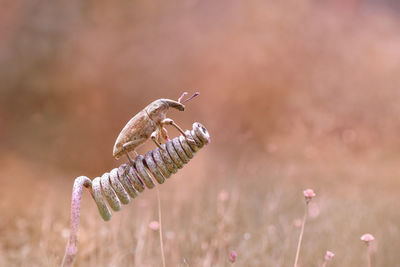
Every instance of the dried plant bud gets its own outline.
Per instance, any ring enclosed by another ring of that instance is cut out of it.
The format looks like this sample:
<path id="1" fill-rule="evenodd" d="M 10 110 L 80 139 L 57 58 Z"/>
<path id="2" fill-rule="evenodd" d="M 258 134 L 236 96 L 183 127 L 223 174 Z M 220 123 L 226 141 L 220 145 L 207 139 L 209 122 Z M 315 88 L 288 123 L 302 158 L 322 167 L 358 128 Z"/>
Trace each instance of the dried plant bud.
<path id="1" fill-rule="evenodd" d="M 233 250 L 230 252 L 229 259 L 229 260 L 232 264 L 233 263 L 236 261 L 237 257 L 237 252 Z"/>
<path id="2" fill-rule="evenodd" d="M 366 243 L 366 245 L 369 245 L 371 241 L 372 242 L 375 239 L 373 235 L 368 233 L 364 234 L 363 234 L 360 239 Z"/>
<path id="3" fill-rule="evenodd" d="M 307 204 L 310 202 L 312 198 L 316 196 L 316 195 L 312 189 L 307 189 L 303 191 L 304 196 Z"/>
<path id="4" fill-rule="evenodd" d="M 158 231 L 159 229 L 159 222 L 157 221 L 151 221 L 149 224 L 149 228 L 154 231 Z"/>
<path id="5" fill-rule="evenodd" d="M 325 258 L 326 261 L 330 261 L 335 255 L 334 253 L 330 251 L 326 251 Z"/>

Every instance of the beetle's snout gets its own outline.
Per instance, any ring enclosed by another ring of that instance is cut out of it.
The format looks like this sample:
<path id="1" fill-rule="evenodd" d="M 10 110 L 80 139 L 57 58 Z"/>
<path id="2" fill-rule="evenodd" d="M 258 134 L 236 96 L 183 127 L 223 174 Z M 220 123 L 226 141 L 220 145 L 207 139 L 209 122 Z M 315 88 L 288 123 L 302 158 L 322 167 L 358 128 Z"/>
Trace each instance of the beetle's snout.
<path id="1" fill-rule="evenodd" d="M 180 111 L 184 111 L 185 107 L 184 105 L 176 101 L 168 99 L 165 99 L 167 100 L 163 100 L 168 104 L 168 106 L 179 110 Z"/>
<path id="2" fill-rule="evenodd" d="M 173 107 L 179 110 L 180 111 L 184 111 L 185 108 L 184 105 L 180 105 L 175 107 Z"/>

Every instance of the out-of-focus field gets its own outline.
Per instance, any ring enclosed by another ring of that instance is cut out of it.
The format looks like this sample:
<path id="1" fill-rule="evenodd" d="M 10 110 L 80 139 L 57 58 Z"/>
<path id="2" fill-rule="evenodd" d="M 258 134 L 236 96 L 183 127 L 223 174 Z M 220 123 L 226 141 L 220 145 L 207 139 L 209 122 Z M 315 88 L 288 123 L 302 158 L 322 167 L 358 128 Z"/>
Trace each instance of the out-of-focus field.
<path id="1" fill-rule="evenodd" d="M 374 266 L 397 266 L 399 259 L 400 236 L 399 227 L 398 167 L 393 163 L 371 160 L 365 162 L 339 159 L 287 162 L 277 162 L 265 157 L 253 162 L 246 161 L 246 156 L 232 162 L 230 167 L 223 159 L 207 160 L 214 151 L 211 147 L 201 151 L 189 165 L 159 188 L 161 193 L 165 253 L 168 266 L 229 266 L 228 256 L 231 249 L 236 250 L 238 254 L 237 266 L 292 266 L 299 232 L 299 224 L 304 208 L 302 189 L 312 186 L 318 195 L 310 204 L 309 220 L 306 226 L 303 246 L 300 256 L 301 266 L 320 266 L 326 250 L 335 251 L 336 257 L 330 266 L 365 266 L 365 246 L 359 239 L 364 232 L 372 232 L 376 238 L 376 251 L 373 257 Z M 2 235 L 1 266 L 57 266 L 61 261 L 68 234 L 68 215 L 72 175 L 51 172 L 43 174 L 40 168 L 32 166 L 23 171 L 1 174 L 11 179 L 2 188 L 2 198 L 8 201 L 2 207 L 1 231 Z M 100 218 L 95 205 L 88 194 L 84 194 L 78 256 L 76 266 L 161 266 L 158 232 L 149 229 L 149 223 L 157 219 L 156 190 L 147 190 L 106 223 Z M 33 181 L 47 177 L 48 183 Z"/>
<path id="2" fill-rule="evenodd" d="M 0 266 L 58 266 L 61 262 L 68 235 L 71 190 L 75 176 L 84 175 L 94 178 L 124 162 L 112 159 L 112 149 L 116 136 L 130 117 L 156 98 L 176 99 L 184 91 L 200 91 L 202 95 L 187 104 L 185 112 L 170 111 L 169 116 L 187 130 L 195 120 L 204 123 L 211 135 L 211 144 L 201 150 L 190 163 L 159 187 L 162 205 L 164 244 L 167 266 L 229 266 L 229 252 L 234 249 L 238 254 L 235 266 L 293 266 L 301 218 L 305 207 L 302 191 L 312 187 L 318 195 L 311 201 L 300 258 L 300 266 L 321 266 L 326 249 L 336 254 L 329 266 L 366 266 L 366 246 L 359 240 L 362 234 L 369 232 L 374 235 L 372 266 L 400 266 L 400 140 L 400 25 L 398 5 L 393 1 L 284 1 L 182 1 L 58 2 L 40 0 L 34 2 L 6 1 L 0 11 L 0 184 Z M 162 266 L 158 232 L 150 229 L 149 223 L 157 220 L 156 189 L 148 189 L 106 222 L 102 221 L 88 192 L 83 193 L 81 228 L 76 266 Z M 154 146 L 148 143 L 137 151 L 143 153 Z M 178 133 L 171 128 L 169 134 L 174 136 Z"/>

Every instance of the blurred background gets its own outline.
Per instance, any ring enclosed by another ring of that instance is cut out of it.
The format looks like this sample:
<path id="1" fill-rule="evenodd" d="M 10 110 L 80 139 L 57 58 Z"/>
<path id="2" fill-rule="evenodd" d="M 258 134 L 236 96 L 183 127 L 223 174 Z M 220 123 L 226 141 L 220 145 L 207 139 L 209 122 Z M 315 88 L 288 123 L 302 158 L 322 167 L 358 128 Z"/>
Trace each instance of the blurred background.
<path id="1" fill-rule="evenodd" d="M 261 1 L 153 0 L 139 1 L 5 1 L 0 3 L 0 200 L 0 266 L 56 266 L 60 264 L 68 235 L 70 198 L 73 181 L 79 174 L 94 178 L 126 161 L 112 158 L 112 149 L 116 138 L 127 121 L 152 101 L 161 98 L 177 99 L 183 91 L 202 93 L 199 97 L 187 103 L 185 113 L 172 110 L 167 114 L 185 129 L 190 129 L 193 121 L 204 123 L 211 135 L 211 144 L 200 151 L 188 165 L 160 187 L 167 265 L 172 266 L 229 266 L 229 250 L 238 252 L 237 266 L 293 266 L 299 228 L 298 221 L 304 210 L 303 190 L 310 187 L 317 192 L 307 223 L 299 266 L 320 266 L 327 249 L 337 254 L 330 266 L 360 266 L 366 263 L 366 247 L 359 239 L 364 232 L 371 232 L 376 238 L 372 258 L 374 266 L 399 266 L 400 258 L 400 196 L 400 138 L 400 4 L 397 0 Z M 158 234 L 147 226 L 157 218 L 156 190 L 147 190 L 106 223 L 102 221 L 88 193 L 84 191 L 79 249 L 76 266 L 161 266 Z M 152 148 L 150 142 L 137 150 L 142 154 Z M 177 132 L 171 127 L 168 134 L 176 136 Z"/>

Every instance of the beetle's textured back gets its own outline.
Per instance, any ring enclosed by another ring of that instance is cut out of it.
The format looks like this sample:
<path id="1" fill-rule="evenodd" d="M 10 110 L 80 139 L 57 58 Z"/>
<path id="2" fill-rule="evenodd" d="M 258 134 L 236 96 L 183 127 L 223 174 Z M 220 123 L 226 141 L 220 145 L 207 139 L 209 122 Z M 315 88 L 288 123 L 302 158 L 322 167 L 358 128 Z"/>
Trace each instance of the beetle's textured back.
<path id="1" fill-rule="evenodd" d="M 133 141 L 131 145 L 127 147 L 127 151 L 132 150 L 144 143 L 150 136 L 153 131 L 156 130 L 156 124 L 150 119 L 145 110 L 144 110 L 135 115 L 125 126 L 122 130 L 117 138 L 113 151 L 113 155 L 117 160 L 124 152 L 123 145 L 128 142 Z"/>

